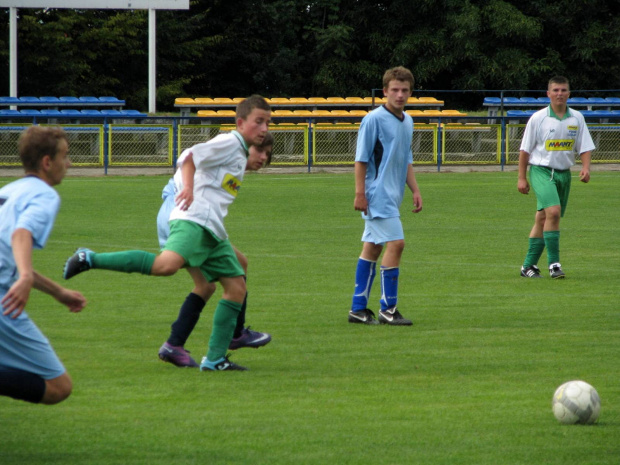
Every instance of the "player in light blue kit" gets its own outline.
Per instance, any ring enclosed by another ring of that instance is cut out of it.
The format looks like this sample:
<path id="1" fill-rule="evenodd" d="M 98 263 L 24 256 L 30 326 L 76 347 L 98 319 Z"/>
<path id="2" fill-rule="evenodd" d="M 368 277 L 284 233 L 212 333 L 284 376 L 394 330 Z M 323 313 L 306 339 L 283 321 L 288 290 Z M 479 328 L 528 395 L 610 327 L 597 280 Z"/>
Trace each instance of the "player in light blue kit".
<path id="1" fill-rule="evenodd" d="M 405 185 L 409 187 L 413 195 L 414 214 L 422 210 L 422 199 L 412 164 L 413 160 L 411 145 L 413 130 L 413 119 L 403 111 L 412 92 L 414 78 L 410 71 L 402 66 L 386 70 L 383 79 L 383 91 L 387 101 L 385 105 L 374 110 L 363 118 L 358 135 L 355 165 L 355 192 L 354 209 L 362 212 L 365 223 L 362 252 L 358 261 L 355 280 L 355 289 L 348 321 L 352 323 L 408 326 L 413 323 L 401 315 L 397 308 L 397 297 L 400 260 L 405 246 L 403 229 L 399 211 L 403 198 Z M 368 301 L 376 270 L 376 264 L 384 248 L 380 271 L 381 285 L 380 313 L 377 320 L 372 310 L 368 309 Z"/>
<path id="2" fill-rule="evenodd" d="M 79 312 L 86 306 L 86 300 L 81 293 L 67 289 L 32 269 L 32 250 L 44 248 L 50 234 L 60 205 L 59 194 L 51 187 L 61 183 L 70 164 L 68 156 L 68 143 L 66 133 L 59 128 L 32 126 L 21 134 L 18 144 L 20 157 L 26 173 L 25 177 L 0 188 L 0 302 L 1 306 L 0 323 L 0 395 L 34 403 L 55 404 L 67 398 L 72 392 L 72 381 L 47 339 L 24 311 L 32 288 L 46 293 L 68 307 L 71 312 Z"/>

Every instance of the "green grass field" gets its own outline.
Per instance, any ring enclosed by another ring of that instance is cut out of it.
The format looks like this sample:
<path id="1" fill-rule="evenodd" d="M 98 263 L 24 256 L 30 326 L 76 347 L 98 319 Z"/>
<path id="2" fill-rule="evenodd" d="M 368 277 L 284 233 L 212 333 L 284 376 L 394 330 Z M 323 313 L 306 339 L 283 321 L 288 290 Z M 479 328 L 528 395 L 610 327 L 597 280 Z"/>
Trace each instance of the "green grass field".
<path id="1" fill-rule="evenodd" d="M 0 464 L 447 464 L 619 464 L 620 454 L 620 172 L 594 172 L 588 186 L 574 180 L 567 216 L 562 221 L 562 261 L 567 280 L 525 280 L 518 276 L 535 210 L 535 198 L 517 193 L 515 172 L 489 173 L 418 173 L 425 210 L 413 216 L 408 192 L 402 209 L 407 245 L 401 267 L 399 310 L 414 321 L 414 327 L 370 327 L 346 323 L 363 223 L 353 208 L 353 174 L 248 175 L 226 222 L 232 242 L 250 258 L 248 323 L 256 330 L 271 332 L 274 341 L 259 350 L 241 349 L 231 359 L 249 368 L 250 372 L 203 373 L 162 363 L 156 355 L 192 283 L 186 272 L 163 279 L 95 270 L 66 282 L 86 295 L 90 305 L 80 314 L 72 314 L 45 295 L 33 291 L 28 312 L 51 341 L 74 380 L 74 394 L 64 403 L 47 408 L 0 397 Z M 65 259 L 80 245 L 102 252 L 136 248 L 157 252 L 155 218 L 166 177 L 67 178 L 58 189 L 64 201 L 49 243 L 34 255 L 37 270 L 59 281 Z M 599 423 L 593 426 L 562 426 L 552 417 L 551 400 L 555 388 L 569 379 L 584 379 L 596 387 L 603 401 Z M 199 359 L 205 353 L 215 301 L 210 302 L 186 347 Z M 375 282 L 371 308 L 378 309 L 379 283 Z"/>

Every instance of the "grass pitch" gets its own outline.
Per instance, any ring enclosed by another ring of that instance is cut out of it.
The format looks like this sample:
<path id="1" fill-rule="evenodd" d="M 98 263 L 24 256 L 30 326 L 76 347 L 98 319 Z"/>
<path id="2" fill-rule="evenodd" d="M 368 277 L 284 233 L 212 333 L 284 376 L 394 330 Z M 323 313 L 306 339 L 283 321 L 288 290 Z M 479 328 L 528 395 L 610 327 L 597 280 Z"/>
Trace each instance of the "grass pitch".
<path id="1" fill-rule="evenodd" d="M 31 295 L 29 314 L 49 338 L 74 380 L 74 394 L 62 404 L 48 408 L 0 397 L 0 464 L 17 464 L 452 464 L 617 464 L 620 451 L 620 299 L 617 292 L 620 279 L 620 172 L 595 172 L 588 186 L 575 179 L 566 216 L 562 221 L 561 259 L 567 280 L 527 280 L 518 277 L 535 211 L 535 198 L 517 193 L 515 173 L 418 173 L 425 210 L 413 215 L 407 190 L 402 211 L 407 245 L 401 267 L 399 310 L 414 321 L 414 327 L 370 327 L 346 323 L 363 223 L 353 208 L 353 174 L 248 175 L 226 222 L 232 240 L 250 259 L 248 322 L 254 329 L 272 333 L 273 341 L 261 350 L 240 349 L 231 358 L 251 371 L 238 373 L 204 373 L 161 363 L 156 354 L 192 284 L 187 273 L 161 278 L 94 270 L 65 283 L 87 295 L 89 307 L 76 316 L 36 290 Z M 157 250 L 155 219 L 166 177 L 67 178 L 58 189 L 64 201 L 47 248 L 34 254 L 37 269 L 60 282 L 63 262 L 80 245 L 102 252 L 129 249 Z M 603 400 L 600 420 L 595 426 L 562 426 L 552 417 L 551 400 L 555 388 L 569 379 L 584 379 L 595 387 Z M 217 291 L 187 345 L 198 360 L 205 353 Z M 378 310 L 379 282 L 371 295 L 371 308 Z"/>

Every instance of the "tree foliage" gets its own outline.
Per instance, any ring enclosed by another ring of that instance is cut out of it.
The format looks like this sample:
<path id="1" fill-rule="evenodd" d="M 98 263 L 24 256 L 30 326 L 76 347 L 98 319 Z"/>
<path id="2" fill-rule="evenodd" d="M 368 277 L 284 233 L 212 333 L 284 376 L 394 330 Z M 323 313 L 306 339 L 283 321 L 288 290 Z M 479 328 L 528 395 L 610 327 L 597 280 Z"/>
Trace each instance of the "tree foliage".
<path id="1" fill-rule="evenodd" d="M 416 79 L 416 89 L 543 89 L 550 75 L 563 74 L 570 78 L 574 89 L 617 89 L 620 75 L 620 16 L 614 13 L 618 0 L 555 1 L 479 0 L 321 0 L 311 1 L 289 0 L 192 0 L 189 11 L 157 11 L 157 69 L 158 109 L 172 109 L 175 96 L 244 96 L 255 92 L 268 96 L 365 96 L 381 85 L 382 71 L 397 64 L 411 68 Z M 131 107 L 146 109 L 148 84 L 148 15 L 146 11 L 115 10 L 41 10 L 21 9 L 18 22 L 19 95 L 113 95 L 126 100 Z M 0 62 L 4 71 L 0 76 L 0 94 L 8 94 L 9 30 L 9 10 L 0 10 Z"/>

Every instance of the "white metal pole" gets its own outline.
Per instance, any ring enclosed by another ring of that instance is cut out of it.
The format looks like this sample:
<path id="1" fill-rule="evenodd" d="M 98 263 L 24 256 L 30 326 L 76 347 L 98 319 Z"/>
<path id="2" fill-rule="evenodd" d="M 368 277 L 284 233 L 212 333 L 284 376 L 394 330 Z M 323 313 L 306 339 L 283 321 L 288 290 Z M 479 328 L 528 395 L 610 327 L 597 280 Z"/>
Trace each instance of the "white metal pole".
<path id="1" fill-rule="evenodd" d="M 148 111 L 152 114 L 156 112 L 156 9 L 149 9 L 149 87 L 149 100 Z"/>
<path id="2" fill-rule="evenodd" d="M 17 76 L 17 7 L 11 7 L 10 10 L 10 96 L 14 97 L 18 97 Z"/>

